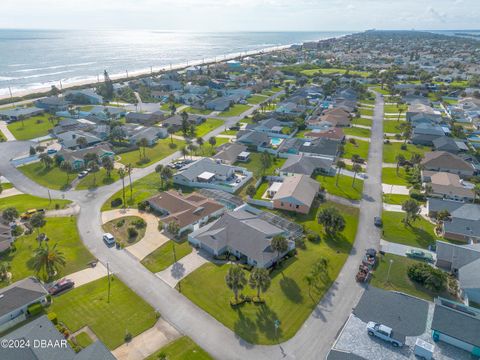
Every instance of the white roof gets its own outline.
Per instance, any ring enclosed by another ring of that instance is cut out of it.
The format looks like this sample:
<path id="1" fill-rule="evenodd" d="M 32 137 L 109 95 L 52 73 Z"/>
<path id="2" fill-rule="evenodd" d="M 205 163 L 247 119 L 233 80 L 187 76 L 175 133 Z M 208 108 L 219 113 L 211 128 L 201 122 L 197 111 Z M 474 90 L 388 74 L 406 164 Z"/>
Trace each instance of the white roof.
<path id="1" fill-rule="evenodd" d="M 215 174 L 207 171 L 204 172 L 199 175 L 198 174 L 198 178 L 205 180 L 209 180 L 213 178 L 214 176 L 215 178 Z"/>
<path id="2" fill-rule="evenodd" d="M 248 157 L 250 154 L 250 152 L 244 151 L 243 151 L 237 156 L 242 157 Z"/>
<path id="3" fill-rule="evenodd" d="M 268 189 L 269 192 L 278 192 L 278 191 L 281 187 L 283 183 L 281 182 L 273 182 Z"/>

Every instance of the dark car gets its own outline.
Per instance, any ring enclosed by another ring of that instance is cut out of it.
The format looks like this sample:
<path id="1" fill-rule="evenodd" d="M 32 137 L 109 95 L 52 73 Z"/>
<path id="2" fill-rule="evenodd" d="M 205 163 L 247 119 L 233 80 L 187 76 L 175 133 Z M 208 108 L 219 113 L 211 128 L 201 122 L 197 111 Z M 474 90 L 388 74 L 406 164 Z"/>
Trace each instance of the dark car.
<path id="1" fill-rule="evenodd" d="M 376 216 L 375 218 L 374 216 L 374 225 L 378 227 L 382 227 L 383 223 L 381 217 Z"/>
<path id="2" fill-rule="evenodd" d="M 48 292 L 52 295 L 56 295 L 60 293 L 73 287 L 74 286 L 74 282 L 72 280 L 68 279 L 62 279 L 54 284 L 51 288 L 48 289 Z"/>

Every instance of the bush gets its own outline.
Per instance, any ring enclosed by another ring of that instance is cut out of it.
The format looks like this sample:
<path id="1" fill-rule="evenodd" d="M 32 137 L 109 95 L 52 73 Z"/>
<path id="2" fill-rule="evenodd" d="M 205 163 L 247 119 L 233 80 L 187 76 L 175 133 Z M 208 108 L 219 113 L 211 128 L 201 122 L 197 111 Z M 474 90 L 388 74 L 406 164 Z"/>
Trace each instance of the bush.
<path id="1" fill-rule="evenodd" d="M 169 145 L 170 148 L 173 149 L 177 147 L 177 144 L 173 143 L 170 142 Z"/>
<path id="2" fill-rule="evenodd" d="M 407 145 L 406 144 L 402 144 L 400 148 L 400 149 L 405 151 L 406 149 L 407 151 Z"/>
<path id="3" fill-rule="evenodd" d="M 419 263 L 421 262 L 409 266 L 407 273 L 409 278 L 413 281 L 417 282 L 421 284 L 427 288 L 433 291 L 443 291 L 446 287 L 447 281 L 447 277 L 446 273 L 439 269 L 433 267 L 425 263 Z"/>
<path id="4" fill-rule="evenodd" d="M 111 207 L 118 207 L 122 205 L 123 203 L 122 199 L 120 198 L 116 198 L 111 201 Z"/>
<path id="5" fill-rule="evenodd" d="M 118 228 L 123 226 L 125 223 L 125 219 L 123 219 L 119 220 L 116 224 L 116 228 L 117 226 Z"/>
<path id="6" fill-rule="evenodd" d="M 43 306 L 39 303 L 35 303 L 27 307 L 27 312 L 30 316 L 34 316 L 43 312 Z"/>
<path id="7" fill-rule="evenodd" d="M 134 225 L 136 229 L 142 229 L 146 227 L 147 226 L 146 222 L 142 219 L 139 219 L 134 221 L 133 220 L 132 225 Z"/>
<path id="8" fill-rule="evenodd" d="M 56 203 L 55 206 L 55 210 L 59 210 L 60 208 L 60 204 Z"/>
<path id="9" fill-rule="evenodd" d="M 127 230 L 127 231 L 129 238 L 136 238 L 138 236 L 138 232 L 135 227 L 129 227 Z"/>
<path id="10" fill-rule="evenodd" d="M 415 190 L 411 190 L 410 193 L 410 197 L 415 200 L 420 201 L 424 201 L 426 200 L 426 196 L 419 191 Z"/>
<path id="11" fill-rule="evenodd" d="M 20 226 L 15 226 L 12 231 L 12 235 L 16 237 L 17 237 L 23 234 L 23 232 L 24 232 L 22 227 Z"/>
<path id="12" fill-rule="evenodd" d="M 133 337 L 131 333 L 129 332 L 126 333 L 124 338 L 125 342 L 129 342 L 131 341 Z"/>
<path id="13" fill-rule="evenodd" d="M 308 235 L 307 233 L 307 239 L 309 242 L 313 242 L 315 243 L 320 241 L 320 236 L 317 234 L 313 233 L 309 233 Z"/>
<path id="14" fill-rule="evenodd" d="M 50 312 L 48 315 L 48 319 L 55 325 L 59 324 L 58 323 L 58 321 L 57 314 L 53 312 Z"/>
<path id="15" fill-rule="evenodd" d="M 146 211 L 148 206 L 148 202 L 144 201 L 137 203 L 137 207 L 139 211 Z"/>

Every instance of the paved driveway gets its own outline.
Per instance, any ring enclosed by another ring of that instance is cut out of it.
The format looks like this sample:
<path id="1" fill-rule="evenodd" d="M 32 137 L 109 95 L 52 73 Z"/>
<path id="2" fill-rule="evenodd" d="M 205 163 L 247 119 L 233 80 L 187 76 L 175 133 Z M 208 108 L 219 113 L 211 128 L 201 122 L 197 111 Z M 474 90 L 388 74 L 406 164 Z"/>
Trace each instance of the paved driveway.
<path id="1" fill-rule="evenodd" d="M 107 269 L 102 263 L 98 262 L 96 266 L 92 267 L 67 275 L 66 278 L 73 280 L 75 283 L 75 287 L 78 287 L 101 278 L 107 276 Z"/>
<path id="2" fill-rule="evenodd" d="M 210 257 L 206 254 L 199 251 L 194 248 L 191 253 L 170 266 L 166 269 L 160 272 L 156 273 L 156 275 L 173 288 L 177 285 L 179 281 L 197 269 L 201 266 L 209 261 Z"/>
<path id="3" fill-rule="evenodd" d="M 413 249 L 429 253 L 432 255 L 434 260 L 436 259 L 436 253 L 425 249 L 410 246 L 391 242 L 381 239 L 380 246 L 381 244 L 381 250 L 387 253 L 391 253 L 392 254 L 401 256 L 405 256 L 408 251 Z"/>

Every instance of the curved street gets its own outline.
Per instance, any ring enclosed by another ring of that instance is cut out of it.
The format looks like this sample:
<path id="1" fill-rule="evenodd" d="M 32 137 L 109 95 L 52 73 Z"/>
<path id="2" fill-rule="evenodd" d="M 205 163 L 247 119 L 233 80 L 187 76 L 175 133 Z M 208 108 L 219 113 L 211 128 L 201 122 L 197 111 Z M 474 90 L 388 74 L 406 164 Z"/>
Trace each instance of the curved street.
<path id="1" fill-rule="evenodd" d="M 295 336 L 282 344 L 270 346 L 253 345 L 245 342 L 222 324 L 191 302 L 144 267 L 124 250 L 118 250 L 106 247 L 102 240 L 102 225 L 100 209 L 105 201 L 115 192 L 121 189 L 121 181 L 94 190 L 72 191 L 59 191 L 46 189 L 26 177 L 10 163 L 10 159 L 22 152 L 27 152 L 32 143 L 28 142 L 11 141 L 0 144 L 0 172 L 22 192 L 46 198 L 50 195 L 54 198 L 73 200 L 80 208 L 78 219 L 78 229 L 82 240 L 95 257 L 105 265 L 109 264 L 111 270 L 128 286 L 160 312 L 162 317 L 182 333 L 188 336 L 217 359 L 320 359 L 325 357 L 338 333 L 363 292 L 363 287 L 356 282 L 354 276 L 367 247 L 379 248 L 380 233 L 373 223 L 373 217 L 381 214 L 382 203 L 381 182 L 383 137 L 383 97 L 376 93 L 376 99 L 366 177 L 364 184 L 364 193 L 360 205 L 359 226 L 352 251 L 334 284 Z M 178 151 L 157 163 L 142 169 L 135 169 L 132 173 L 132 181 L 139 179 L 152 172 L 159 163 L 166 164 L 181 154 Z M 204 139 L 217 135 L 223 130 L 223 126 L 207 134 Z M 238 121 L 240 117 L 232 117 L 226 121 L 225 126 L 230 126 Z"/>

